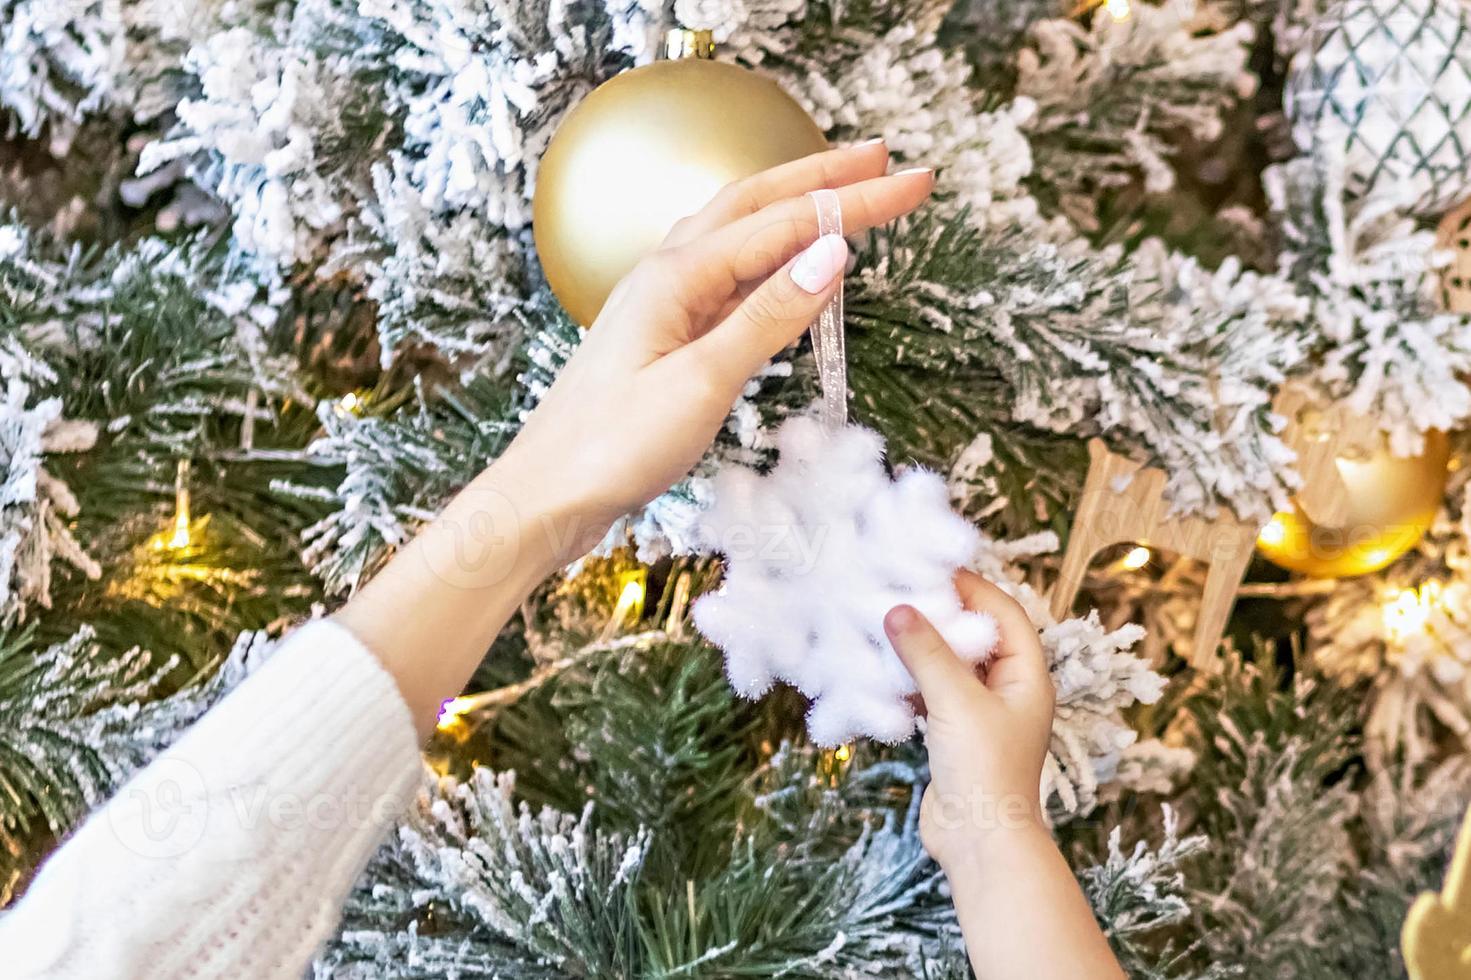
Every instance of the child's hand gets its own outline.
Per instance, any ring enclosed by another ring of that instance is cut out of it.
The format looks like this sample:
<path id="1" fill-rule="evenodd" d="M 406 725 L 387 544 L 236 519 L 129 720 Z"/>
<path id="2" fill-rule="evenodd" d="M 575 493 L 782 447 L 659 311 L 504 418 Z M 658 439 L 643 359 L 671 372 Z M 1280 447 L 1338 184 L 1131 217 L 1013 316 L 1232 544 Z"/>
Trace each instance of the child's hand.
<path id="1" fill-rule="evenodd" d="M 967 608 L 988 613 L 997 619 L 1001 642 L 981 675 L 955 655 L 932 625 L 915 609 L 901 604 L 889 612 L 884 624 L 892 645 L 918 684 L 927 717 L 926 741 L 932 778 L 923 798 L 920 827 L 923 844 L 938 864 L 947 869 L 977 856 L 989 843 L 1045 830 L 1039 802 L 1040 776 L 1049 742 L 1055 696 L 1037 632 L 1021 606 L 997 587 L 968 571 L 957 574 L 956 586 Z"/>
<path id="2" fill-rule="evenodd" d="M 931 781 L 922 801 L 920 829 L 924 846 L 945 872 L 973 969 L 980 980 L 1123 980 L 1124 976 L 1081 890 L 1043 823 L 1040 801 L 1040 776 L 1049 743 L 1055 695 L 1037 633 L 1022 607 L 999 589 L 967 571 L 956 576 L 956 586 L 967 607 L 994 615 L 1000 630 L 999 650 L 979 675 L 955 655 L 929 623 L 910 606 L 891 609 L 884 623 L 892 644 L 918 685 L 926 712 Z"/>
<path id="3" fill-rule="evenodd" d="M 727 186 L 702 210 L 678 223 L 658 251 L 644 259 L 612 292 L 585 339 L 497 467 L 528 485 L 532 499 L 580 519 L 579 537 L 650 500 L 686 474 L 711 443 L 745 384 L 761 365 L 799 337 L 835 292 L 848 252 L 841 236 L 818 239 L 817 211 L 807 192 L 832 187 L 839 197 L 845 233 L 855 233 L 893 221 L 925 201 L 935 185 L 930 170 L 912 170 L 884 177 L 889 155 L 880 141 L 812 155 Z"/>

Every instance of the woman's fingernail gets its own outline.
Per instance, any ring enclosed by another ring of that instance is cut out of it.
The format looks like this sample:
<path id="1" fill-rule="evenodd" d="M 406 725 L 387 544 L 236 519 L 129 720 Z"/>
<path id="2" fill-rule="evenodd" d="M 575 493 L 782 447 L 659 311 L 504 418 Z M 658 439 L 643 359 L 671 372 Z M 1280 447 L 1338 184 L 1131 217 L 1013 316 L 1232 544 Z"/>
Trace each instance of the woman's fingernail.
<path id="1" fill-rule="evenodd" d="M 896 172 L 891 176 L 902 176 L 922 174 L 928 174 L 933 175 L 934 171 L 932 167 L 914 167 Z"/>
<path id="2" fill-rule="evenodd" d="M 866 140 L 860 143 L 856 144 L 854 148 L 862 148 L 871 146 L 876 144 L 880 144 L 884 142 L 884 137 L 880 136 Z"/>
<path id="3" fill-rule="evenodd" d="M 800 288 L 811 294 L 821 293 L 844 268 L 847 256 L 847 247 L 842 235 L 828 234 L 819 238 L 802 252 L 793 263 L 790 269 L 790 277 Z"/>

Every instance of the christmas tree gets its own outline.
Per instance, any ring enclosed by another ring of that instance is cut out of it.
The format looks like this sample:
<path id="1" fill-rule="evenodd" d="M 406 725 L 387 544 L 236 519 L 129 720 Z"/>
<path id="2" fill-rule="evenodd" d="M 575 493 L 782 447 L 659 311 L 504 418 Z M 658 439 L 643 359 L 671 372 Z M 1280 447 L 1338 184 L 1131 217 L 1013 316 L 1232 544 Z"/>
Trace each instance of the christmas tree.
<path id="1" fill-rule="evenodd" d="M 263 660 L 286 629 L 343 601 L 506 446 L 584 335 L 549 285 L 533 238 L 532 205 L 548 144 L 596 87 L 653 61 L 673 26 L 712 31 L 716 58 L 779 85 L 833 145 L 882 136 L 896 162 L 937 167 L 936 197 L 916 215 L 856 239 L 845 303 L 850 415 L 885 438 L 890 465 L 933 469 L 980 536 L 971 566 L 1021 600 L 1041 632 L 1059 703 L 1042 789 L 1053 830 L 1131 977 L 1399 977 L 1399 932 L 1416 894 L 1438 888 L 1471 793 L 1471 511 L 1465 504 L 1471 389 L 1471 122 L 1471 11 L 1458 0 L 862 0 L 674 0 L 286 0 L 282 3 L 0 0 L 0 682 L 0 908 L 21 896 L 40 862 L 89 811 Z M 721 471 L 774 464 L 774 431 L 820 396 L 817 363 L 804 343 L 754 378 L 699 467 L 530 598 L 427 745 L 424 793 L 367 869 L 315 971 L 318 977 L 969 976 L 944 878 L 922 849 L 915 822 L 927 771 L 923 743 L 814 745 L 795 691 L 743 701 L 690 615 L 724 568 L 696 528 Z M 1128 493 L 1153 516 L 1103 523 Z M 1055 587 L 1068 556 L 1080 595 Z M 1130 479 L 1099 479 L 1102 465 L 1139 469 Z M 640 438 L 609 418 L 609 443 Z"/>

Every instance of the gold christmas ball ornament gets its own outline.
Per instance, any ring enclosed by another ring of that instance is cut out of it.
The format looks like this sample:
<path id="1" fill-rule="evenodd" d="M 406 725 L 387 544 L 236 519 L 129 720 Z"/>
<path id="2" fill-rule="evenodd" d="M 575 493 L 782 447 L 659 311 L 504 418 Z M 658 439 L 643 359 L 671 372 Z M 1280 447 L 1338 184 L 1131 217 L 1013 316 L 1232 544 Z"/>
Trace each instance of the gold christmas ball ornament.
<path id="1" fill-rule="evenodd" d="M 665 50 L 671 58 L 623 73 L 597 88 L 567 115 L 540 161 L 533 203 L 533 236 L 549 286 L 574 320 L 590 326 L 616 282 L 657 246 L 677 220 L 700 209 L 724 184 L 826 148 L 824 135 L 807 113 L 772 81 L 743 68 L 710 60 L 713 48 L 708 31 L 672 31 Z"/>
<path id="2" fill-rule="evenodd" d="M 1333 461 L 1346 505 L 1344 518 L 1329 527 L 1312 521 L 1296 499 L 1293 510 L 1276 513 L 1258 537 L 1258 550 L 1273 563 L 1292 571 L 1323 578 L 1356 576 L 1379 570 L 1405 553 L 1424 536 L 1442 503 L 1448 479 L 1449 439 L 1442 431 L 1427 432 L 1423 451 L 1417 457 L 1394 457 L 1382 441 L 1376 450 L 1340 453 Z"/>

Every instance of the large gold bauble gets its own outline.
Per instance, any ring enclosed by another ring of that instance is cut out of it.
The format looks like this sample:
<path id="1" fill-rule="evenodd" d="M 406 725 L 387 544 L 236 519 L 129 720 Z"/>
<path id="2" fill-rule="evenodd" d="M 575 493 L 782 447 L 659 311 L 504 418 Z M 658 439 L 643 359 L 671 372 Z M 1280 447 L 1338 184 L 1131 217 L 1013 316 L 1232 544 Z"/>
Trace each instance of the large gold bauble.
<path id="1" fill-rule="evenodd" d="M 1347 490 L 1348 515 L 1339 527 L 1316 526 L 1299 507 L 1276 514 L 1258 538 L 1258 550 L 1270 561 L 1292 571 L 1321 578 L 1356 576 L 1381 569 L 1413 547 L 1429 528 L 1443 500 L 1448 477 L 1449 439 L 1440 431 L 1427 432 L 1423 453 L 1412 457 L 1394 457 L 1383 444 L 1375 451 L 1354 457 L 1338 456 L 1333 462 Z"/>
<path id="2" fill-rule="evenodd" d="M 700 58 L 655 62 L 617 76 L 588 95 L 564 120 L 540 162 L 533 204 L 533 232 L 541 262 L 552 291 L 577 323 L 590 326 L 616 282 L 631 270 L 638 260 L 655 249 L 676 221 L 698 210 L 726 183 L 826 148 L 825 136 L 806 112 L 773 82 L 744 68 Z"/>

